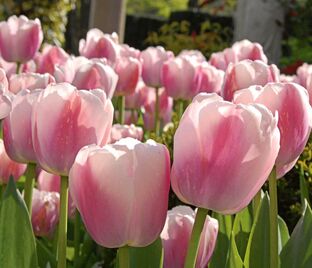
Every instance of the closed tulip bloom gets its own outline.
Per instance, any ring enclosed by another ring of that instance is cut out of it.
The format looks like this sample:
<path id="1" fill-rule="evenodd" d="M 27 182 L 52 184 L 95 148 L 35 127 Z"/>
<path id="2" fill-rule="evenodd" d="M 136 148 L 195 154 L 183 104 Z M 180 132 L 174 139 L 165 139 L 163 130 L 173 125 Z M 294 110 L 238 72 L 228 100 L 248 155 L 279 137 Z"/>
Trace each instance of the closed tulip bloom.
<path id="1" fill-rule="evenodd" d="M 48 84 L 55 83 L 55 81 L 54 77 L 47 73 L 46 74 L 30 73 L 23 73 L 19 74 L 11 75 L 9 85 L 9 90 L 15 94 L 16 94 L 23 89 L 33 90 L 36 89 L 40 89 L 45 88 Z"/>
<path id="2" fill-rule="evenodd" d="M 3 141 L 4 140 L 0 139 L 0 184 L 5 183 L 5 184 L 9 182 L 11 175 L 16 182 L 24 173 L 26 171 L 27 165 L 25 164 L 18 163 L 9 158 L 9 157 L 6 152 Z"/>
<path id="3" fill-rule="evenodd" d="M 102 246 L 110 248 L 121 247 L 127 245 L 135 247 L 144 247 L 156 240 L 164 226 L 167 211 L 170 179 L 170 164 L 169 153 L 166 147 L 151 140 L 143 143 L 131 138 L 125 138 L 114 144 L 105 146 L 101 148 L 97 146 L 87 146 L 81 149 L 78 154 L 69 174 L 69 189 L 87 230 L 95 241 Z"/>
<path id="4" fill-rule="evenodd" d="M 238 62 L 237 56 L 234 52 L 232 48 L 226 48 L 224 51 L 220 52 L 212 53 L 209 60 L 209 64 L 213 65 L 214 66 L 218 69 L 225 71 L 230 63 L 234 63 Z"/>
<path id="5" fill-rule="evenodd" d="M 232 48 L 234 52 L 237 56 L 238 61 L 241 61 L 246 59 L 253 60 L 259 60 L 265 62 L 263 63 L 268 63 L 268 59 L 264 53 L 263 48 L 259 43 L 255 42 L 249 42 L 251 41 L 245 39 L 234 43 L 232 46 Z"/>
<path id="6" fill-rule="evenodd" d="M 118 80 L 118 76 L 112 68 L 104 63 L 100 61 L 92 61 L 81 65 L 76 71 L 75 75 L 73 79 L 72 84 L 79 89 L 96 89 L 98 88 L 104 90 L 106 94 L 111 99 L 115 91 Z"/>
<path id="7" fill-rule="evenodd" d="M 14 16 L 9 17 L 7 21 L 0 22 L 0 53 L 4 60 L 10 62 L 18 62 L 22 63 L 33 59 L 41 44 L 43 39 L 43 34 L 41 29 L 41 25 L 39 19 L 31 20 L 24 16 L 23 15 L 18 17 L 14 15 Z"/>
<path id="8" fill-rule="evenodd" d="M 38 54 L 35 60 L 37 64 L 37 72 L 42 73 L 40 74 L 49 73 L 52 75 L 54 74 L 56 64 L 57 65 L 61 65 L 65 63 L 68 59 L 70 57 L 61 47 L 48 45 L 43 49 L 42 53 Z"/>
<path id="9" fill-rule="evenodd" d="M 174 160 L 171 175 L 172 188 L 179 198 L 184 202 L 195 206 L 212 210 L 224 214 L 233 214 L 246 207 L 265 182 L 273 167 L 279 150 L 280 133 L 277 127 L 277 120 L 267 108 L 262 105 L 238 105 L 225 101 L 217 95 L 201 93 L 195 97 L 184 113 L 174 137 Z"/>
<path id="10" fill-rule="evenodd" d="M 175 99 L 181 99 L 186 100 L 191 99 L 197 94 L 195 86 L 194 88 L 195 75 L 196 69 L 199 63 L 190 57 L 185 56 L 183 57 L 178 57 L 170 59 L 163 64 L 162 71 L 162 78 L 163 84 L 169 96 Z"/>
<path id="11" fill-rule="evenodd" d="M 289 82 L 295 82 L 301 85 L 305 88 L 306 88 L 310 97 L 309 98 L 310 104 L 312 104 L 312 65 L 309 65 L 305 63 L 297 69 L 297 74 L 294 80 Z"/>
<path id="12" fill-rule="evenodd" d="M 9 113 L 11 109 L 11 104 L 12 98 L 13 96 L 9 93 L 8 88 L 8 82 L 5 71 L 1 68 L 0 69 L 0 120 L 6 117 Z"/>
<path id="13" fill-rule="evenodd" d="M 255 86 L 237 92 L 234 98 L 235 103 L 259 103 L 264 105 L 273 113 L 278 112 L 278 125 L 281 135 L 279 153 L 276 160 L 277 174 L 278 178 L 282 176 L 292 168 L 295 164 L 297 159 L 302 152 L 305 146 L 310 134 L 312 123 L 312 109 L 309 103 L 309 98 L 306 90 L 298 84 L 292 83 L 268 83 L 265 87 Z"/>
<path id="14" fill-rule="evenodd" d="M 135 90 L 139 80 L 141 73 L 141 64 L 139 60 L 134 58 L 123 57 L 119 57 L 116 61 L 114 69 L 119 78 L 117 84 L 116 88 L 115 95 L 128 95 L 133 94 Z"/>
<path id="15" fill-rule="evenodd" d="M 162 240 L 162 244 L 164 249 L 164 268 L 182 268 L 184 267 L 188 246 L 191 236 L 196 214 L 193 209 L 187 206 L 178 206 L 168 211 L 165 226 L 160 236 Z M 199 245 L 199 249 L 195 268 L 203 268 L 207 266 L 214 250 L 218 232 L 218 221 L 215 219 L 207 216 L 205 222 L 201 235 Z"/>
<path id="16" fill-rule="evenodd" d="M 155 47 L 150 47 L 141 52 L 140 58 L 142 62 L 142 76 L 143 80 L 147 86 L 155 87 L 159 87 L 163 85 L 162 82 L 162 71 L 163 63 L 169 59 L 174 57 L 173 53 L 170 51 L 166 51 L 163 47 L 159 46 Z"/>
<path id="17" fill-rule="evenodd" d="M 51 192 L 55 192 L 60 193 L 60 183 L 61 179 L 60 176 L 46 172 L 45 170 L 41 170 L 37 178 L 37 186 L 38 190 L 42 191 Z M 69 192 L 68 201 L 68 216 L 71 217 L 74 215 L 75 210 L 75 206 L 71 197 L 70 193 Z"/>
<path id="18" fill-rule="evenodd" d="M 62 175 L 68 175 L 69 170 L 73 163 L 76 155 L 81 148 L 86 145 L 91 144 L 105 145 L 109 138 L 113 117 L 113 107 L 111 101 L 107 99 L 103 90 L 92 90 L 88 91 L 82 90 L 78 90 L 70 84 L 64 83 L 54 85 L 50 85 L 44 90 L 40 94 L 37 101 L 33 106 L 32 117 L 32 140 L 37 160 L 42 168 L 51 173 Z M 51 113 L 51 107 L 53 107 L 53 112 Z"/>
<path id="19" fill-rule="evenodd" d="M 232 101 L 233 97 L 235 91 L 246 88 L 253 85 L 258 85 L 263 86 L 270 82 L 279 82 L 279 71 L 275 64 L 268 65 L 261 61 L 244 60 L 236 64 L 230 64 L 227 69 L 225 73 L 224 83 L 222 90 L 222 95 L 225 100 Z"/>
<path id="20" fill-rule="evenodd" d="M 147 87 L 144 82 L 141 79 L 139 80 L 134 92 L 132 94 L 128 95 L 126 95 L 125 102 L 125 107 L 128 109 L 139 109 L 143 106 L 145 98 L 145 94 L 142 91 Z M 153 92 L 153 88 L 147 88 L 150 90 Z"/>
<path id="21" fill-rule="evenodd" d="M 120 47 L 120 56 L 123 57 L 130 57 L 134 58 L 139 59 L 141 51 L 130 46 L 126 44 L 121 44 Z"/>
<path id="22" fill-rule="evenodd" d="M 59 193 L 53 192 L 40 191 L 35 188 L 33 189 L 32 204 L 32 211 L 31 220 L 34 232 L 35 235 L 43 237 L 52 235 L 56 227 L 59 220 L 59 214 L 60 198 Z"/>
<path id="23" fill-rule="evenodd" d="M 196 69 L 195 80 L 194 84 L 195 83 L 194 87 L 196 87 L 196 92 L 216 93 L 220 94 L 221 92 L 224 76 L 224 71 L 218 69 L 206 62 L 204 62 Z"/>
<path id="24" fill-rule="evenodd" d="M 109 143 L 116 143 L 114 142 L 121 140 L 119 139 L 130 137 L 141 141 L 143 137 L 143 129 L 140 127 L 135 126 L 134 124 L 129 125 L 125 125 L 115 124 L 112 126 L 110 139 Z"/>
<path id="25" fill-rule="evenodd" d="M 87 34 L 86 39 L 81 39 L 79 43 L 79 53 L 83 56 L 89 58 L 106 58 L 110 62 L 114 63 L 119 53 L 120 48 L 118 42 L 118 35 L 115 33 L 111 34 L 105 34 L 98 29 L 94 28 L 89 30 Z"/>
<path id="26" fill-rule="evenodd" d="M 15 161 L 23 163 L 36 162 L 36 156 L 33 148 L 32 137 L 32 129 L 31 124 L 32 108 L 34 103 L 37 99 L 40 93 L 40 90 L 29 91 L 24 89 L 17 94 L 14 98 L 12 102 L 12 109 L 10 113 L 3 122 L 3 134 L 4 142 L 8 155 Z"/>
<path id="27" fill-rule="evenodd" d="M 199 63 L 205 62 L 206 60 L 205 56 L 198 50 L 183 50 L 179 53 L 178 57 L 191 57 L 191 58 Z"/>

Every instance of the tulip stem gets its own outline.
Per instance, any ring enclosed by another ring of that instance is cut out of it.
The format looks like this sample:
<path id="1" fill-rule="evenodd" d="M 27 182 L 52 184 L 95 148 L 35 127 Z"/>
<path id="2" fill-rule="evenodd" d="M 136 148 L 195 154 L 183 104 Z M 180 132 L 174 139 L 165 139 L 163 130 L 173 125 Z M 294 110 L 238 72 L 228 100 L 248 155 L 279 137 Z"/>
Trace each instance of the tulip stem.
<path id="1" fill-rule="evenodd" d="M 303 164 L 301 162 L 300 167 L 300 171 L 299 175 L 300 179 L 300 190 L 301 200 L 302 212 L 304 209 L 304 204 L 305 198 L 309 204 L 311 204 L 309 199 L 309 195 L 306 183 L 304 172 Z"/>
<path id="2" fill-rule="evenodd" d="M 61 184 L 60 205 L 60 216 L 58 232 L 58 249 L 57 254 L 58 264 L 57 268 L 66 268 L 66 259 L 67 237 L 67 225 L 68 203 L 68 177 L 66 176 L 61 176 Z"/>
<path id="3" fill-rule="evenodd" d="M 120 124 L 124 124 L 125 118 L 125 96 L 119 96 L 119 122 Z"/>
<path id="4" fill-rule="evenodd" d="M 203 208 L 198 208 L 196 215 L 195 220 L 192 231 L 191 238 L 189 244 L 186 258 L 184 268 L 194 268 L 196 263 L 196 260 L 198 252 L 200 237 L 202 230 L 203 229 L 206 217 L 208 214 L 208 210 Z"/>
<path id="5" fill-rule="evenodd" d="M 20 74 L 22 65 L 21 62 L 17 62 L 16 65 L 16 74 Z"/>
<path id="6" fill-rule="evenodd" d="M 181 99 L 179 99 L 178 102 L 178 119 L 180 120 L 183 114 L 184 110 L 184 101 Z"/>
<path id="7" fill-rule="evenodd" d="M 74 232 L 74 267 L 78 267 L 78 260 L 80 253 L 80 216 L 78 211 L 76 211 L 75 214 Z"/>
<path id="8" fill-rule="evenodd" d="M 130 261 L 129 250 L 129 246 L 126 246 L 119 248 L 118 252 L 119 266 L 121 268 L 129 268 L 130 266 Z"/>
<path id="9" fill-rule="evenodd" d="M 155 118 L 155 132 L 158 137 L 160 134 L 160 127 L 159 110 L 159 89 L 157 86 L 155 89 Z"/>
<path id="10" fill-rule="evenodd" d="M 261 201 L 261 189 L 260 189 L 255 196 L 252 203 L 253 213 L 253 219 L 255 219 L 257 211 Z"/>
<path id="11" fill-rule="evenodd" d="M 269 182 L 270 204 L 270 209 L 269 213 L 270 223 L 270 268 L 274 268 L 278 267 L 278 231 L 277 218 L 278 214 L 277 195 L 277 184 L 276 171 L 276 167 L 274 166 L 270 174 L 269 178 Z"/>
<path id="12" fill-rule="evenodd" d="M 31 217 L 32 203 L 32 195 L 33 191 L 35 174 L 36 170 L 36 164 L 32 163 L 29 163 L 25 174 L 26 180 L 25 178 L 24 191 L 24 197 L 25 203 L 29 213 L 30 218 Z"/>

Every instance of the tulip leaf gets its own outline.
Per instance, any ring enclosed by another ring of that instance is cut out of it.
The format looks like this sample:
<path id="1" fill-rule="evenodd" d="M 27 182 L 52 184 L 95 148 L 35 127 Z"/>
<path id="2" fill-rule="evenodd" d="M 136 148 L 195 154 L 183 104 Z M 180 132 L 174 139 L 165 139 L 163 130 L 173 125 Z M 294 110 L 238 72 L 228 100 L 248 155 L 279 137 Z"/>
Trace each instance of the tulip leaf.
<path id="1" fill-rule="evenodd" d="M 269 267 L 270 255 L 270 243 L 269 230 L 270 226 L 269 215 L 269 197 L 267 192 L 261 201 L 255 217 L 249 238 L 246 250 L 244 261 L 245 267 L 254 268 L 258 268 Z"/>
<path id="2" fill-rule="evenodd" d="M 223 215 L 216 213 L 212 213 L 212 217 L 218 220 L 219 225 L 219 229 L 215 249 L 212 257 L 209 263 L 209 268 L 216 268 L 225 267 L 229 248 L 230 246 L 230 241 L 233 222 L 232 217 L 231 215 Z"/>
<path id="3" fill-rule="evenodd" d="M 296 267 L 304 268 L 308 268 L 312 267 L 312 214 L 311 209 L 307 202 L 305 202 L 305 208 L 302 216 L 295 227 L 288 241 L 284 247 L 280 255 L 281 261 L 281 267 L 286 268 L 298 268 Z"/>
<path id="4" fill-rule="evenodd" d="M 157 239 L 157 240 L 150 245 L 146 247 L 141 248 L 137 247 L 136 248 L 132 247 L 130 247 L 130 267 L 137 268 L 158 268 L 162 267 L 163 263 L 163 250 L 162 243 L 160 238 Z"/>
<path id="5" fill-rule="evenodd" d="M 243 268 L 244 266 L 244 264 L 241 258 L 236 245 L 234 232 L 232 230 L 232 233 L 230 243 L 230 248 L 229 248 L 227 260 L 225 268 Z"/>
<path id="6" fill-rule="evenodd" d="M 287 225 L 284 221 L 279 215 L 278 218 L 278 252 L 280 253 L 285 245 L 289 239 L 289 233 Z"/>
<path id="7" fill-rule="evenodd" d="M 29 216 L 25 203 L 20 194 L 17 190 L 13 179 L 11 178 L 6 188 L 0 207 L 0 267 L 16 267 L 21 268 L 38 267 L 35 240 Z"/>
<path id="8" fill-rule="evenodd" d="M 49 267 L 53 268 L 57 266 L 56 258 L 55 257 L 48 247 L 45 245 L 44 241 L 42 241 L 38 239 L 36 239 L 37 251 L 39 267 Z"/>
<path id="9" fill-rule="evenodd" d="M 252 215 L 252 211 L 251 206 L 247 206 L 246 208 L 241 211 L 237 214 L 236 214 L 233 226 L 233 235 L 235 239 L 235 242 L 236 246 L 241 258 L 244 259 L 246 249 L 248 241 L 252 226 L 252 220 L 253 222 Z"/>

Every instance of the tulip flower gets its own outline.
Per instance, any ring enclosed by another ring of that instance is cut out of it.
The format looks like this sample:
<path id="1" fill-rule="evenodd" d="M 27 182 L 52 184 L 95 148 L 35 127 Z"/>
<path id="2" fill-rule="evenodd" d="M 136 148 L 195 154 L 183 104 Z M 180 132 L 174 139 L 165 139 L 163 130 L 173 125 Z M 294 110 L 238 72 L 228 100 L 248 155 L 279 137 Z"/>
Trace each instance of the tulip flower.
<path id="1" fill-rule="evenodd" d="M 110 248 L 121 247 L 126 245 L 136 247 L 144 247 L 156 240 L 164 226 L 168 204 L 170 164 L 169 153 L 166 147 L 151 140 L 143 143 L 131 138 L 125 138 L 112 145 L 107 145 L 102 148 L 93 145 L 82 148 L 79 152 L 69 174 L 69 188 L 76 206 L 80 213 L 87 230 L 95 241 L 102 246 Z"/>
<path id="2" fill-rule="evenodd" d="M 61 83 L 54 85 L 50 85 L 44 90 L 40 94 L 37 101 L 33 106 L 32 119 L 32 140 L 37 160 L 42 168 L 51 173 L 62 175 L 67 175 L 80 148 L 88 144 L 92 144 L 105 145 L 108 141 L 113 118 L 113 107 L 111 102 L 102 90 L 93 90 L 87 91 L 83 90 L 79 90 L 67 83 Z M 49 112 L 53 106 L 53 113 Z"/>
<path id="3" fill-rule="evenodd" d="M 34 89 L 40 89 L 45 88 L 48 84 L 55 83 L 55 79 L 50 74 L 46 73 L 47 74 L 29 73 L 22 73 L 20 74 L 12 75 L 10 78 L 9 86 L 9 90 L 15 94 L 16 94 L 23 89 L 33 90 Z"/>
<path id="4" fill-rule="evenodd" d="M 140 127 L 135 126 L 134 124 L 129 125 L 125 125 L 115 124 L 112 126 L 110 139 L 109 143 L 114 143 L 117 141 L 118 141 L 123 138 L 130 137 L 141 141 L 143 137 L 143 129 Z"/>
<path id="5" fill-rule="evenodd" d="M 50 236 L 54 231 L 57 225 L 59 218 L 59 214 L 60 198 L 59 193 L 53 192 L 40 191 L 35 188 L 33 192 L 32 203 L 32 211 L 31 220 L 35 236 Z"/>
<path id="6" fill-rule="evenodd" d="M 120 56 L 123 57 L 130 57 L 134 58 L 139 59 L 141 51 L 130 46 L 126 44 L 121 44 L 120 47 Z"/>
<path id="7" fill-rule="evenodd" d="M 134 92 L 132 94 L 128 95 L 126 95 L 125 102 L 125 107 L 128 109 L 134 109 L 138 110 L 139 109 L 143 106 L 145 97 L 143 91 L 142 93 L 143 88 L 147 88 L 152 91 L 153 91 L 153 88 L 148 88 L 142 80 L 139 80 Z"/>
<path id="8" fill-rule="evenodd" d="M 150 47 L 141 52 L 140 58 L 142 62 L 142 76 L 143 80 L 147 86 L 156 87 L 161 87 L 162 85 L 162 77 L 161 79 L 163 63 L 169 59 L 174 57 L 173 53 L 170 51 L 166 51 L 163 47 L 159 46 L 155 47 Z"/>
<path id="9" fill-rule="evenodd" d="M 18 17 L 14 16 L 9 17 L 7 21 L 0 22 L 0 53 L 4 60 L 10 62 L 14 62 L 23 63 L 33 59 L 41 44 L 43 39 L 43 34 L 41 29 L 41 25 L 39 19 L 30 20 L 26 17 L 22 15 Z"/>
<path id="10" fill-rule="evenodd" d="M 280 135 L 277 126 L 277 120 L 267 108 L 261 105 L 238 105 L 225 101 L 217 95 L 201 93 L 195 97 L 184 113 L 174 137 L 174 160 L 171 175 L 172 189 L 183 202 L 224 214 L 233 214 L 246 207 L 265 182 L 273 167 L 279 150 Z"/>
<path id="11" fill-rule="evenodd" d="M 294 80 L 289 82 L 295 82 L 301 85 L 305 88 L 307 89 L 309 95 L 310 105 L 312 104 L 312 65 L 309 65 L 305 63 L 297 69 L 297 74 Z"/>
<path id="12" fill-rule="evenodd" d="M 43 53 L 38 54 L 35 60 L 37 64 L 37 72 L 42 73 L 40 74 L 48 73 L 52 75 L 54 74 L 56 64 L 57 65 L 61 65 L 65 63 L 69 58 L 70 56 L 61 48 L 57 46 L 53 46 L 49 45 L 45 46 L 42 52 Z"/>
<path id="13" fill-rule="evenodd" d="M 212 53 L 209 60 L 209 64 L 213 65 L 214 66 L 218 69 L 225 71 L 230 63 L 236 63 L 240 60 L 237 59 L 237 55 L 234 52 L 232 48 L 226 48 L 224 51 L 220 52 Z"/>
<path id="14" fill-rule="evenodd" d="M 86 40 L 82 38 L 79 43 L 79 53 L 83 56 L 89 58 L 106 58 L 109 62 L 114 63 L 119 53 L 120 48 L 118 42 L 118 34 L 114 33 L 110 35 L 104 33 L 98 29 L 94 28 L 89 30 L 87 34 Z"/>
<path id="15" fill-rule="evenodd" d="M 224 82 L 222 90 L 222 95 L 225 100 L 231 101 L 233 97 L 235 91 L 246 88 L 253 85 L 258 85 L 263 86 L 270 82 L 279 82 L 279 70 L 274 64 L 268 65 L 261 61 L 244 60 L 236 64 L 230 64 L 227 69 L 225 75 Z"/>
<path id="16" fill-rule="evenodd" d="M 168 211 L 165 225 L 160 237 L 161 237 L 164 250 L 164 268 L 183 268 L 189 242 L 195 219 L 195 212 L 189 206 L 178 206 Z M 216 242 L 218 231 L 218 220 L 211 218 L 207 214 L 204 227 L 201 235 L 199 249 L 199 253 L 197 257 L 196 268 L 202 268 L 207 267 L 209 261 L 213 253 Z"/>
<path id="17" fill-rule="evenodd" d="M 80 65 L 76 72 L 72 82 L 73 85 L 79 89 L 96 89 L 98 88 L 104 90 L 106 94 L 111 99 L 115 91 L 118 80 L 118 76 L 112 68 L 104 63 L 100 61 L 91 61 L 87 63 Z"/>
<path id="18" fill-rule="evenodd" d="M 0 139 L 0 161 L 1 165 L 0 172 L 0 184 L 4 183 L 7 184 L 11 176 L 12 176 L 15 181 L 17 181 L 24 173 L 26 171 L 27 165 L 19 163 L 16 162 L 11 159 L 10 159 L 5 150 L 4 144 L 2 139 Z"/>
<path id="19" fill-rule="evenodd" d="M 191 57 L 191 58 L 199 63 L 205 62 L 206 60 L 205 56 L 198 50 L 183 50 L 179 53 L 178 57 Z"/>
<path id="20" fill-rule="evenodd" d="M 309 99 L 307 91 L 300 85 L 293 83 L 270 83 L 263 87 L 259 86 L 253 86 L 237 92 L 234 98 L 235 103 L 259 103 L 264 105 L 273 113 L 278 112 L 278 125 L 281 135 L 279 153 L 276 160 L 277 175 L 278 179 L 286 173 L 295 165 L 296 161 L 302 152 L 305 146 L 310 134 L 312 123 L 312 109 L 309 103 Z"/>
<path id="21" fill-rule="evenodd" d="M 11 102 L 13 97 L 12 94 L 9 93 L 8 88 L 8 82 L 5 71 L 4 70 L 0 68 L 0 119 L 2 119 L 6 117 L 9 113 L 11 109 Z"/>
<path id="22" fill-rule="evenodd" d="M 175 99 L 181 99 L 185 100 L 192 99 L 196 94 L 196 87 L 194 87 L 195 75 L 196 69 L 199 63 L 190 57 L 185 56 L 183 57 L 178 57 L 170 59 L 163 64 L 162 71 L 162 81 L 165 88 L 169 96 Z"/>

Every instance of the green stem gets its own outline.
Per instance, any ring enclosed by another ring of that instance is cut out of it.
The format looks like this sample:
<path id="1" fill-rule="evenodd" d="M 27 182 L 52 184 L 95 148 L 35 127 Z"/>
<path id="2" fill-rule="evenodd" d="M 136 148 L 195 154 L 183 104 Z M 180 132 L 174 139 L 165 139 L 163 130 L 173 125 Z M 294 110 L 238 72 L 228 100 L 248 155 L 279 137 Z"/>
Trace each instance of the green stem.
<path id="1" fill-rule="evenodd" d="M 277 194 L 277 184 L 276 171 L 276 167 L 274 166 L 270 174 L 269 178 L 269 182 L 270 204 L 270 209 L 269 213 L 270 221 L 270 268 L 277 268 L 278 266 L 278 232 L 277 217 L 278 213 Z"/>
<path id="2" fill-rule="evenodd" d="M 20 74 L 22 65 L 21 62 L 17 62 L 16 65 L 16 74 Z"/>
<path id="3" fill-rule="evenodd" d="M 29 163 L 25 174 L 26 180 L 25 178 L 24 191 L 24 198 L 26 206 L 29 212 L 30 217 L 31 217 L 32 203 L 32 195 L 33 191 L 35 174 L 36 170 L 36 164 L 32 163 Z"/>
<path id="4" fill-rule="evenodd" d="M 160 134 L 160 127 L 159 110 L 159 88 L 156 87 L 155 90 L 155 97 L 156 95 L 155 104 L 155 132 L 158 137 Z"/>
<path id="5" fill-rule="evenodd" d="M 121 268 L 129 268 L 130 266 L 130 261 L 129 250 L 129 246 L 126 246 L 119 248 L 118 252 L 119 266 Z"/>
<path id="6" fill-rule="evenodd" d="M 125 96 L 119 96 L 119 122 L 120 124 L 124 124 L 125 118 Z"/>
<path id="7" fill-rule="evenodd" d="M 309 195 L 306 183 L 304 172 L 303 164 L 300 164 L 300 171 L 299 175 L 300 183 L 300 192 L 301 200 L 302 212 L 304 209 L 304 200 L 306 199 L 309 204 L 311 204 L 309 199 Z"/>
<path id="8" fill-rule="evenodd" d="M 198 252 L 200 237 L 202 230 L 203 229 L 206 217 L 208 214 L 208 210 L 203 208 L 198 208 L 196 215 L 195 220 L 192 231 L 191 238 L 189 244 L 186 258 L 184 268 L 194 268 L 196 263 L 196 260 Z"/>
<path id="9" fill-rule="evenodd" d="M 257 211 L 261 201 L 261 189 L 260 189 L 255 196 L 253 200 L 252 206 L 253 210 L 253 218 L 255 219 Z"/>
<path id="10" fill-rule="evenodd" d="M 61 176 L 61 183 L 60 204 L 60 216 L 58 232 L 58 250 L 57 254 L 58 264 L 57 268 L 65 268 L 66 266 L 66 258 L 67 236 L 67 225 L 68 203 L 68 177 L 66 176 Z"/>
<path id="11" fill-rule="evenodd" d="M 5 193 L 6 188 L 6 184 L 4 182 L 1 186 L 1 193 L 0 191 L 1 201 Z"/>
<path id="12" fill-rule="evenodd" d="M 80 253 L 80 216 L 78 211 L 76 211 L 74 227 L 74 261 L 74 267 L 78 267 L 78 260 Z"/>
<path id="13" fill-rule="evenodd" d="M 184 101 L 181 99 L 179 99 L 178 102 L 178 119 L 180 120 L 183 114 L 184 110 Z"/>

